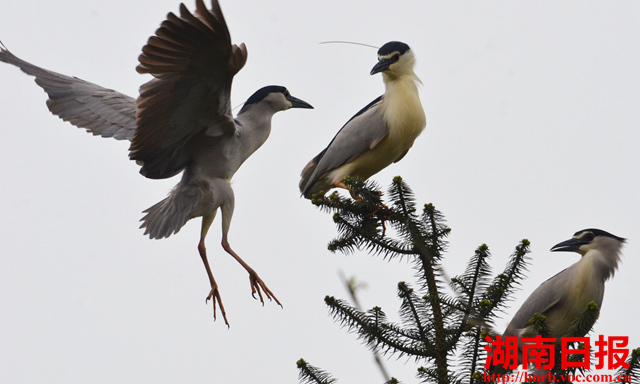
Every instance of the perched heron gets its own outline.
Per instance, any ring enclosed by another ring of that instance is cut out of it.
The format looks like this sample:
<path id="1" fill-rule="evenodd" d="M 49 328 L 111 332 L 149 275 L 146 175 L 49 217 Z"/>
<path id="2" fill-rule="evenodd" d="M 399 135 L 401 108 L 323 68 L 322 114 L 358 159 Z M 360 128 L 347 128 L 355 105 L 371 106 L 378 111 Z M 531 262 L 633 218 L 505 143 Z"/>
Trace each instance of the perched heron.
<path id="1" fill-rule="evenodd" d="M 320 191 L 326 191 L 335 187 L 348 189 L 342 181 L 347 176 L 356 176 L 366 180 L 392 163 L 400 161 L 407 153 L 426 125 L 426 117 L 420 101 L 417 84 L 421 83 L 414 71 L 415 57 L 408 44 L 393 41 L 385 44 L 378 51 L 378 61 L 369 74 L 382 73 L 385 89 L 385 93 L 363 108 L 344 125 L 327 147 L 308 163 L 302 171 L 299 186 L 301 193 L 307 198 Z"/>
<path id="2" fill-rule="evenodd" d="M 43 69 L 18 58 L 4 47 L 0 47 L 0 61 L 15 65 L 28 74 L 36 77 L 35 81 L 49 96 L 47 105 L 53 114 L 96 135 L 131 140 L 130 158 L 142 166 L 140 174 L 152 179 L 169 178 L 183 171 L 182 178 L 165 199 L 145 211 L 141 227 L 150 238 L 159 239 L 178 232 L 188 220 L 197 217 L 203 217 L 198 249 L 207 272 L 211 288 L 206 300 L 212 299 L 215 319 L 217 302 L 227 325 L 227 319 L 220 293 L 207 259 L 205 238 L 218 210 L 222 212 L 222 247 L 248 271 L 253 296 L 257 293 L 263 304 L 263 294 L 281 304 L 255 271 L 234 252 L 227 239 L 234 208 L 234 194 L 229 182 L 237 170 L 267 139 L 270 133 L 272 116 L 277 112 L 293 108 L 313 108 L 309 104 L 292 96 L 284 86 L 269 86 L 262 88 L 249 97 L 234 120 L 230 105 L 230 93 L 233 76 L 244 66 L 247 58 L 246 46 L 232 44 L 227 26 L 217 0 L 212 0 L 212 8 L 208 10 L 202 0 L 197 0 L 194 15 L 181 3 L 179 17 L 171 13 L 143 48 L 136 71 L 151 74 L 154 78 L 142 86 L 137 99 L 85 81 Z"/>
<path id="3" fill-rule="evenodd" d="M 587 303 L 594 302 L 600 309 L 603 299 L 606 281 L 614 275 L 620 261 L 620 255 L 625 239 L 599 229 L 585 229 L 575 233 L 573 237 L 550 248 L 552 252 L 566 251 L 578 253 L 582 256 L 580 260 L 544 282 L 526 299 L 507 327 L 502 336 L 533 337 L 537 334 L 528 321 L 537 313 L 545 316 L 550 333 L 550 337 L 561 338 L 567 334 L 572 324 L 587 308 Z"/>

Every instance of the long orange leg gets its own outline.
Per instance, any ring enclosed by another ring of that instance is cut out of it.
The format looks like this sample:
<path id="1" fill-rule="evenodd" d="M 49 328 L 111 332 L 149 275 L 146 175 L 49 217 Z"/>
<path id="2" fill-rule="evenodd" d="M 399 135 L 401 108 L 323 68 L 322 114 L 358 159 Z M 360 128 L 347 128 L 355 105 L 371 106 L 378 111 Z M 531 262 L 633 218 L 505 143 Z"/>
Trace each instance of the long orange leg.
<path id="1" fill-rule="evenodd" d="M 209 264 L 207 258 L 205 245 L 203 240 L 201 240 L 198 245 L 198 249 L 201 257 L 206 269 L 210 282 L 211 290 L 205 301 L 206 302 L 211 299 L 213 303 L 213 315 L 216 320 L 216 301 L 218 303 L 226 325 L 229 327 L 229 324 L 226 316 L 226 312 L 222 303 L 220 294 L 218 286 L 214 278 Z"/>
<path id="2" fill-rule="evenodd" d="M 213 311 L 214 321 L 216 318 L 216 302 L 218 303 L 226 325 L 230 327 L 226 316 L 226 312 L 223 306 L 218 286 L 213 276 L 207 257 L 205 243 L 205 237 L 215 217 L 217 211 L 215 211 L 211 214 L 203 217 L 201 232 L 201 237 L 198 245 L 198 249 L 208 275 L 210 281 L 211 289 L 209 294 L 205 300 L 206 303 L 211 299 L 213 303 Z"/>
<path id="3" fill-rule="evenodd" d="M 252 295 L 255 299 L 255 294 L 258 293 L 260 301 L 264 306 L 263 296 L 261 290 L 263 291 L 265 296 L 270 300 L 275 300 L 278 305 L 283 306 L 266 285 L 256 272 L 233 251 L 228 241 L 227 234 L 223 234 L 222 241 L 222 246 L 225 250 L 228 253 L 242 265 L 249 274 L 250 282 L 252 291 Z"/>
<path id="4" fill-rule="evenodd" d="M 334 183 L 335 187 L 346 189 L 350 194 L 353 199 L 357 202 L 361 202 L 362 200 L 362 198 L 355 193 L 352 189 L 347 186 L 341 181 Z"/>

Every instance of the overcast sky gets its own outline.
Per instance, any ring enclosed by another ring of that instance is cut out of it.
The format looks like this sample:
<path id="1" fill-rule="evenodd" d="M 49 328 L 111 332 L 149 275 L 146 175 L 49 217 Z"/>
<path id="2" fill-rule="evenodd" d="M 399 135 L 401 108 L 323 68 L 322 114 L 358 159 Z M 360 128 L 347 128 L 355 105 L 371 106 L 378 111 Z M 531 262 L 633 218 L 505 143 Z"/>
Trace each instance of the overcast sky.
<path id="1" fill-rule="evenodd" d="M 213 323 L 211 303 L 205 305 L 209 284 L 196 249 L 201 219 L 188 223 L 179 234 L 164 240 L 148 240 L 138 228 L 141 211 L 161 200 L 178 180 L 146 180 L 127 156 L 128 143 L 96 138 L 51 115 L 45 105 L 46 96 L 30 78 L 11 66 L 0 64 L 0 162 L 3 166 L 0 215 L 0 382 L 11 383 L 297 383 L 296 359 L 302 358 L 333 373 L 343 383 L 382 383 L 368 351 L 329 317 L 323 296 L 349 297 L 338 276 L 339 270 L 368 284 L 359 297 L 366 308 L 380 305 L 393 320 L 398 318 L 397 282 L 414 280 L 410 264 L 357 253 L 349 256 L 327 252 L 326 245 L 336 234 L 331 218 L 300 197 L 297 186 L 301 169 L 353 114 L 384 91 L 380 75 L 368 76 L 376 60 L 376 50 L 355 45 L 318 45 L 321 41 L 346 40 L 379 46 L 392 39 L 409 43 L 418 59 L 415 71 L 423 82 L 420 94 L 429 123 L 406 157 L 372 178 L 386 188 L 394 176 L 401 175 L 414 190 L 419 204 L 431 202 L 443 212 L 453 230 L 443 264 L 450 275 L 460 274 L 476 247 L 486 242 L 491 250 L 493 271 L 501 271 L 517 243 L 525 237 L 532 243 L 530 274 L 498 327 L 503 328 L 525 298 L 540 283 L 579 259 L 578 254 L 549 252 L 549 248 L 583 228 L 596 227 L 628 239 L 620 271 L 608 282 L 601 315 L 592 335 L 629 335 L 632 348 L 640 346 L 637 328 L 640 260 L 640 156 L 637 149 L 640 138 L 640 3 L 629 1 L 467 1 L 220 1 L 234 42 L 247 44 L 249 55 L 246 67 L 235 77 L 232 98 L 235 107 L 263 85 L 278 84 L 315 106 L 315 110 L 293 110 L 275 115 L 271 137 L 244 165 L 234 177 L 236 207 L 229 238 L 232 246 L 260 275 L 285 306 L 252 300 L 246 271 L 222 250 L 219 217 L 207 237 L 209 255 L 231 325 L 228 331 L 221 319 Z M 140 49 L 170 11 L 178 12 L 178 0 L 92 0 L 30 1 L 4 0 L 0 10 L 0 38 L 14 54 L 37 65 L 135 96 L 140 85 L 149 79 L 134 72 Z M 407 384 L 415 382 L 415 362 L 391 358 L 388 363 L 391 374 Z"/>

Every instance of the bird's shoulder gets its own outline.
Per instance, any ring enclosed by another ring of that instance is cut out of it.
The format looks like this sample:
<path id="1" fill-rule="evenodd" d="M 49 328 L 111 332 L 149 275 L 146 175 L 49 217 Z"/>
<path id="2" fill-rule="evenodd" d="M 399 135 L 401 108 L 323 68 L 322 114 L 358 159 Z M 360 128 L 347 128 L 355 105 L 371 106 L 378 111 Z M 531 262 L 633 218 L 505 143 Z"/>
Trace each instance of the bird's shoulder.
<path id="1" fill-rule="evenodd" d="M 373 147 L 385 137 L 389 132 L 388 127 L 382 116 L 377 116 L 384 96 L 379 96 L 359 111 L 350 119 L 343 126 L 337 133 L 327 147 L 322 153 L 322 158 L 327 158 L 327 155 L 336 161 L 331 162 L 331 167 L 335 167 L 340 165 L 358 155 L 364 151 Z"/>
<path id="2" fill-rule="evenodd" d="M 351 121 L 367 112 L 378 108 L 380 104 L 384 98 L 384 95 L 381 95 L 375 99 L 368 104 L 360 110 L 352 117 L 347 121 L 344 126 L 348 125 Z"/>
<path id="3" fill-rule="evenodd" d="M 570 271 L 569 267 L 559 272 L 542 283 L 531 293 L 514 316 L 509 326 L 517 329 L 526 327 L 532 316 L 536 313 L 544 315 L 553 309 L 553 308 L 564 300 L 566 294 L 566 290 L 562 283 L 566 280 L 562 277 Z"/>
<path id="4" fill-rule="evenodd" d="M 381 108 L 384 95 L 381 95 L 368 104 L 360 110 L 346 122 L 336 134 L 330 143 L 326 148 L 329 148 L 338 141 L 357 137 L 360 143 L 364 142 L 359 139 L 364 139 L 363 135 L 373 139 L 375 142 L 379 142 L 382 138 L 388 134 L 388 127 L 384 119 L 381 114 Z M 371 148 L 371 143 L 367 141 L 367 146 Z"/>

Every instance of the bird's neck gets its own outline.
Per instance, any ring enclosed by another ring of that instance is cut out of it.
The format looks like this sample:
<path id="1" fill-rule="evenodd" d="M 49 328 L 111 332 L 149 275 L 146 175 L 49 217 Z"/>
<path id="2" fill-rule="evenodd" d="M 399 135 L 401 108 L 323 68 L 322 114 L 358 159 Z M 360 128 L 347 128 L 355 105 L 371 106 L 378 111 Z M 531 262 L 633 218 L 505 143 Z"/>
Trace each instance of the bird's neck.
<path id="1" fill-rule="evenodd" d="M 606 249 L 602 250 L 598 249 L 593 249 L 584 254 L 584 255 L 580 261 L 583 267 L 588 268 L 599 278 L 605 281 L 613 276 L 617 268 L 620 261 L 620 247 L 613 249 Z"/>
<path id="2" fill-rule="evenodd" d="M 420 99 L 417 85 L 420 81 L 418 77 L 412 72 L 394 78 L 389 76 L 385 73 L 383 77 L 385 85 L 385 91 L 382 108 L 389 124 L 396 126 L 402 126 L 412 131 L 408 136 L 414 138 L 423 130 L 426 125 L 426 117 Z"/>
<path id="3" fill-rule="evenodd" d="M 245 111 L 240 114 L 236 118 L 240 124 L 238 130 L 242 144 L 243 149 L 242 153 L 246 154 L 247 158 L 263 145 L 270 135 L 271 129 L 271 122 L 272 118 L 275 113 L 273 110 L 256 106 Z"/>
<path id="4" fill-rule="evenodd" d="M 384 72 L 382 74 L 383 82 L 387 88 L 394 83 L 411 82 L 416 88 L 417 93 L 417 84 L 423 85 L 420 79 L 415 73 L 412 69 L 405 69 L 404 71 L 399 73 L 395 73 L 390 71 Z"/>

